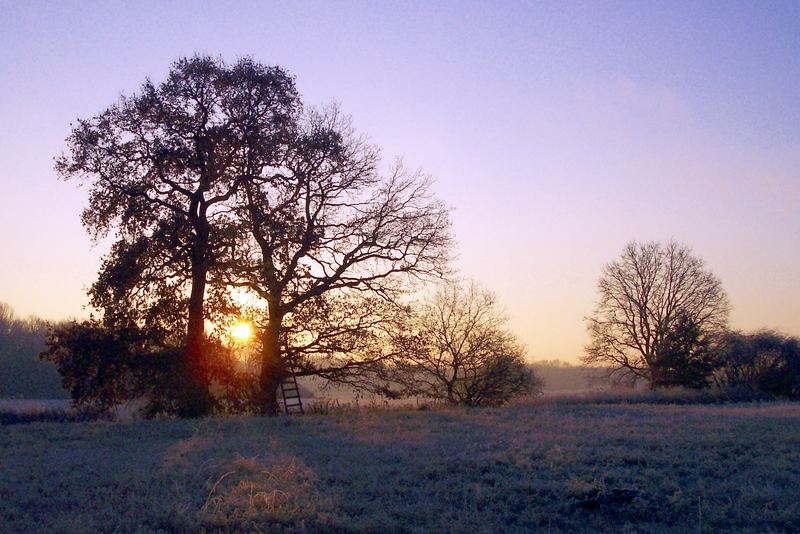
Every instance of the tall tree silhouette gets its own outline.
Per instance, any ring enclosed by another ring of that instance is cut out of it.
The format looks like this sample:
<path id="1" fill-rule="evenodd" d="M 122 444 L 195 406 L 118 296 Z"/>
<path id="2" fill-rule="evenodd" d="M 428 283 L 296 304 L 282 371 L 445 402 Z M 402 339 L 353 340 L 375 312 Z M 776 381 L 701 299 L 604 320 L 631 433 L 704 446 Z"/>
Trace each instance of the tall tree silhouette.
<path id="1" fill-rule="evenodd" d="M 332 379 L 356 378 L 360 372 L 382 360 L 382 356 L 373 350 L 359 352 L 365 345 L 352 345 L 353 340 L 373 340 L 388 315 L 377 307 L 375 298 L 395 306 L 412 278 L 445 273 L 451 244 L 448 209 L 430 193 L 430 180 L 421 173 L 408 171 L 398 161 L 384 176 L 379 170 L 379 152 L 354 133 L 348 120 L 334 106 L 320 111 L 308 111 L 298 125 L 281 167 L 272 169 L 251 168 L 236 195 L 236 215 L 248 237 L 229 250 L 230 269 L 225 270 L 228 284 L 250 290 L 265 303 L 266 319 L 261 337 L 262 344 L 259 405 L 265 413 L 276 411 L 276 389 L 290 367 L 299 374 L 320 374 Z"/>
<path id="2" fill-rule="evenodd" d="M 126 97 L 91 119 L 79 120 L 68 139 L 68 153 L 57 159 L 56 168 L 64 179 L 76 178 L 90 184 L 89 207 L 83 212 L 82 221 L 94 238 L 101 238 L 113 233 L 117 241 L 105 259 L 98 280 L 90 291 L 93 304 L 105 310 L 104 319 L 111 324 L 146 324 L 169 331 L 179 324 L 183 330 L 183 366 L 188 378 L 184 415 L 203 415 L 211 408 L 203 353 L 205 312 L 204 301 L 210 274 L 218 257 L 231 244 L 225 229 L 230 227 L 227 204 L 246 182 L 261 178 L 248 175 L 254 168 L 262 171 L 280 162 L 300 105 L 292 78 L 278 67 L 267 67 L 245 58 L 231 65 L 208 57 L 193 57 L 175 62 L 166 81 L 156 86 L 148 79 L 135 96 Z"/>

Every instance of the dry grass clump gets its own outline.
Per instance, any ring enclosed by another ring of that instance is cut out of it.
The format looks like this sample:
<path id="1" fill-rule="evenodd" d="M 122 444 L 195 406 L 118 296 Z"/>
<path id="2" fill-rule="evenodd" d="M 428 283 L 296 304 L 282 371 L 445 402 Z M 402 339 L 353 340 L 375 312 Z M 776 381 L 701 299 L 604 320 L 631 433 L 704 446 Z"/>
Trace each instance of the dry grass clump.
<path id="1" fill-rule="evenodd" d="M 294 456 L 282 456 L 269 459 L 237 456 L 226 468 L 227 470 L 212 483 L 208 495 L 199 512 L 198 520 L 211 527 L 254 529 L 258 527 L 296 527 L 303 529 L 303 519 L 324 512 L 323 506 L 327 501 L 321 498 L 316 489 L 316 474 Z"/>

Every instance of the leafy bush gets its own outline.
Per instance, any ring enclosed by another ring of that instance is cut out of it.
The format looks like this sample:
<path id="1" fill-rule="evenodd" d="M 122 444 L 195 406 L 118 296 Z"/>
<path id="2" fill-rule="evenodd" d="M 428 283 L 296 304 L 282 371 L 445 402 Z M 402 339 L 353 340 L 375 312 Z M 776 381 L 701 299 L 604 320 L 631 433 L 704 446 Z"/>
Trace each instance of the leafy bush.
<path id="1" fill-rule="evenodd" d="M 744 334 L 740 332 L 732 332 L 726 336 L 720 347 L 719 368 L 716 377 L 718 384 L 723 388 L 756 391 L 777 397 L 800 398 L 800 339 L 770 331 L 762 331 L 752 334 Z"/>
<path id="2" fill-rule="evenodd" d="M 651 370 L 652 379 L 651 383 L 652 387 L 671 387 L 678 386 L 693 389 L 702 389 L 708 386 L 715 367 L 714 354 L 710 338 L 704 334 L 698 323 L 685 313 L 680 313 L 659 345 Z"/>
<path id="3" fill-rule="evenodd" d="M 144 399 L 142 414 L 148 416 L 167 414 L 183 416 L 182 409 L 188 404 L 183 400 L 193 386 L 187 382 L 187 374 L 182 367 L 181 347 L 165 345 L 158 337 L 145 330 L 134 327 L 109 327 L 96 320 L 92 319 L 81 323 L 74 323 L 53 329 L 47 337 L 47 349 L 40 355 L 43 359 L 53 362 L 62 376 L 63 385 L 76 406 L 106 409 L 136 399 Z M 238 372 L 232 354 L 216 340 L 206 340 L 204 347 L 206 374 L 215 395 L 213 401 L 216 412 L 241 413 L 250 411 L 255 385 L 253 378 Z"/>

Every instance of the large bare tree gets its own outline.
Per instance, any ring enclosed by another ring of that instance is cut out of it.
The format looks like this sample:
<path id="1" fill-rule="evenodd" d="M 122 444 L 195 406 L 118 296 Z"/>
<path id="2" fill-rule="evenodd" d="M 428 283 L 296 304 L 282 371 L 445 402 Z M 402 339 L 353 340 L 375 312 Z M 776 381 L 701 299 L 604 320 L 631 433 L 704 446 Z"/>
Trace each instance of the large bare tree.
<path id="1" fill-rule="evenodd" d="M 68 140 L 68 153 L 57 159 L 57 169 L 64 179 L 78 178 L 90 184 L 89 206 L 82 215 L 84 225 L 96 239 L 114 232 L 116 243 L 102 265 L 99 280 L 90 291 L 94 305 L 104 310 L 106 322 L 160 325 L 163 331 L 184 329 L 183 366 L 187 375 L 186 406 L 180 411 L 187 415 L 202 415 L 211 409 L 204 358 L 204 325 L 207 318 L 204 305 L 210 273 L 222 251 L 230 245 L 228 201 L 235 196 L 250 169 L 275 165 L 289 136 L 299 104 L 293 81 L 281 68 L 264 66 L 245 58 L 231 65 L 208 57 L 193 57 L 175 62 L 165 82 L 157 85 L 148 80 L 134 96 L 126 97 L 91 119 L 79 120 Z"/>
<path id="2" fill-rule="evenodd" d="M 432 195 L 429 178 L 418 172 L 410 172 L 398 162 L 383 175 L 377 150 L 355 135 L 349 123 L 334 106 L 320 111 L 306 112 L 286 150 L 280 167 L 252 167 L 234 201 L 235 211 L 242 226 L 240 236 L 245 236 L 230 253 L 230 268 L 224 271 L 226 284 L 246 289 L 259 297 L 264 305 L 265 317 L 260 334 L 262 357 L 259 406 L 268 414 L 277 410 L 276 389 L 290 369 L 300 375 L 321 375 L 338 381 L 360 381 L 365 370 L 374 368 L 387 357 L 376 341 L 387 318 L 386 304 L 399 306 L 399 298 L 414 280 L 446 273 L 451 243 L 448 209 Z"/>
<path id="3" fill-rule="evenodd" d="M 598 284 L 599 298 L 594 314 L 587 319 L 591 342 L 586 348 L 585 363 L 607 367 L 612 378 L 632 380 L 644 379 L 653 387 L 661 381 L 659 361 L 667 347 L 671 334 L 681 321 L 690 323 L 704 336 L 712 336 L 726 330 L 729 303 L 720 281 L 688 247 L 671 241 L 665 245 L 656 242 L 640 243 L 632 242 L 626 245 L 620 258 L 606 265 Z"/>
<path id="4" fill-rule="evenodd" d="M 471 406 L 501 404 L 516 396 L 535 391 L 541 384 L 524 360 L 524 348 L 507 327 L 507 319 L 501 312 L 494 294 L 480 288 L 474 283 L 465 286 L 458 283 L 450 282 L 441 285 L 433 297 L 414 311 L 405 334 L 396 338 L 401 356 L 396 362 L 394 380 L 402 385 L 405 393 Z"/>

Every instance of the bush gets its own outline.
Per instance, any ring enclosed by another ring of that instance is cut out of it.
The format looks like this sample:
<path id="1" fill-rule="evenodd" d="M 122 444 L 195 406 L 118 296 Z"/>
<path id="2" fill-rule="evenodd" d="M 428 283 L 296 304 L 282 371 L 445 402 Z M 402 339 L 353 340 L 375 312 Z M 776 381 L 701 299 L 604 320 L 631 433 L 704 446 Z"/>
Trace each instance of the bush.
<path id="1" fill-rule="evenodd" d="M 673 325 L 667 332 L 659 347 L 651 368 L 651 384 L 652 388 L 675 387 L 683 387 L 693 389 L 703 389 L 707 387 L 715 367 L 714 354 L 711 344 L 711 339 L 705 335 L 697 323 L 685 313 L 681 313 L 675 320 Z"/>
<path id="2" fill-rule="evenodd" d="M 111 328 L 94 319 L 53 329 L 47 337 L 47 349 L 41 354 L 42 358 L 55 364 L 75 406 L 104 410 L 133 400 L 144 399 L 142 415 L 153 416 L 160 414 L 183 415 L 182 408 L 187 405 L 184 398 L 192 390 L 183 367 L 182 348 L 163 344 L 156 336 L 136 327 Z M 206 374 L 214 392 L 213 404 L 216 412 L 241 413 L 251 411 L 255 383 L 253 378 L 238 372 L 232 354 L 215 340 L 207 340 L 204 347 Z"/>
<path id="3" fill-rule="evenodd" d="M 715 378 L 722 388 L 755 391 L 777 397 L 800 398 L 800 339 L 770 331 L 762 331 L 752 334 L 744 334 L 740 332 L 732 332 L 726 336 L 720 347 L 719 368 Z"/>

